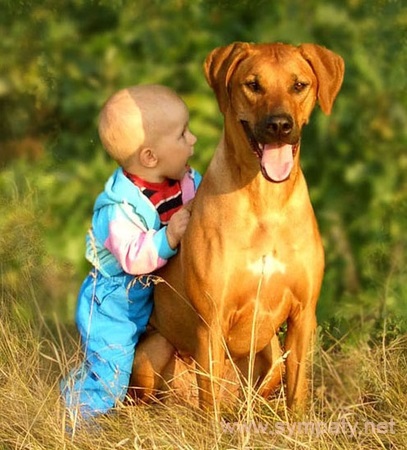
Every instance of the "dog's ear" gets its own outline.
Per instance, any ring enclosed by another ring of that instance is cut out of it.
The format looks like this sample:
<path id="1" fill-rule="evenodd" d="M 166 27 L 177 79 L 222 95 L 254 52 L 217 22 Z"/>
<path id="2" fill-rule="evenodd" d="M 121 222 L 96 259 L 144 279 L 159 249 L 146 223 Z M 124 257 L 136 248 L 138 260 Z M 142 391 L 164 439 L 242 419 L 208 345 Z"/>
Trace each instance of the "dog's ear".
<path id="1" fill-rule="evenodd" d="M 344 61 L 340 56 L 329 50 L 324 47 L 314 44 L 301 44 L 299 49 L 303 57 L 308 61 L 317 77 L 318 83 L 318 90 L 317 95 L 319 103 L 323 112 L 328 115 L 330 114 L 333 104 L 342 84 L 344 73 Z"/>
<path id="2" fill-rule="evenodd" d="M 225 113 L 228 102 L 228 85 L 230 78 L 240 61 L 242 61 L 247 54 L 246 52 L 250 45 L 249 43 L 240 42 L 236 42 L 227 46 L 215 48 L 207 57 L 204 64 L 204 70 L 207 81 L 209 85 L 214 91 L 217 97 L 219 106 L 222 113 Z"/>

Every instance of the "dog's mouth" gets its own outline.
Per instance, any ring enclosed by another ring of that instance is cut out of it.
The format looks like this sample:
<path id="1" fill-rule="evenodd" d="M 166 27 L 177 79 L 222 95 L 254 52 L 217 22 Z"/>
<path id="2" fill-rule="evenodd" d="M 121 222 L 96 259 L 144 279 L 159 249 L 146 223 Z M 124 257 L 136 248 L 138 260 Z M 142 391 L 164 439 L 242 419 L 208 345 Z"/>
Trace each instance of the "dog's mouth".
<path id="1" fill-rule="evenodd" d="M 286 142 L 270 143 L 262 143 L 257 140 L 252 131 L 247 121 L 241 121 L 244 130 L 252 149 L 260 161 L 260 165 L 261 171 L 266 180 L 279 183 L 288 179 L 294 166 L 294 158 L 298 150 L 298 143 L 294 144 L 284 143 Z"/>

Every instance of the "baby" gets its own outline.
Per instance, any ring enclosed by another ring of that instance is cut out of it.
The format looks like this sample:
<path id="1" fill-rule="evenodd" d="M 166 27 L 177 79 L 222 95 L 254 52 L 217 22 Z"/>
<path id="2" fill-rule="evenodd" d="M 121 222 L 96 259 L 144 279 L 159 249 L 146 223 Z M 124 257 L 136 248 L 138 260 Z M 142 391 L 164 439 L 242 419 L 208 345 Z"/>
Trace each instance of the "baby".
<path id="1" fill-rule="evenodd" d="M 125 398 L 131 373 L 135 349 L 141 334 L 145 331 L 153 306 L 153 286 L 148 283 L 148 275 L 165 264 L 173 256 L 188 224 L 190 213 L 186 205 L 194 196 L 202 177 L 186 164 L 192 155 L 196 138 L 189 129 L 189 113 L 185 104 L 177 94 L 168 88 L 158 85 L 142 85 L 120 90 L 106 102 L 100 114 L 99 135 L 105 150 L 120 166 L 107 181 L 104 191 L 96 199 L 91 227 L 87 236 L 86 257 L 94 266 L 83 283 L 78 298 L 76 321 L 81 338 L 85 357 L 83 363 L 62 382 L 62 392 L 68 411 L 88 418 L 108 411 Z"/>

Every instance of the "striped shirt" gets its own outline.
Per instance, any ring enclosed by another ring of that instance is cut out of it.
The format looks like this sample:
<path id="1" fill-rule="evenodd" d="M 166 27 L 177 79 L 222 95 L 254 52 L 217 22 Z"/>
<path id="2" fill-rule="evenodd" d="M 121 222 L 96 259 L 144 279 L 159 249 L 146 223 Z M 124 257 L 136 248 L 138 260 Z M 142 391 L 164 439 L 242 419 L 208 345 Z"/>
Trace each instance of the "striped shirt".
<path id="1" fill-rule="evenodd" d="M 167 225 L 172 215 L 182 207 L 182 196 L 181 185 L 179 181 L 167 179 L 160 183 L 154 183 L 148 182 L 133 174 L 123 171 L 126 176 L 134 183 L 151 202 L 158 212 L 162 226 Z"/>

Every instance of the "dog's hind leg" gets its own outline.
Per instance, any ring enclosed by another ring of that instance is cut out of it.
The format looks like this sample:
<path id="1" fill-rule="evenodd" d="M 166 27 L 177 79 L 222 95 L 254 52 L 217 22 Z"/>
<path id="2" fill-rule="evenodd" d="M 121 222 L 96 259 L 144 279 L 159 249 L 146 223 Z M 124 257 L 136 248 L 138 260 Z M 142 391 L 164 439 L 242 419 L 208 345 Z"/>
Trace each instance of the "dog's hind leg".
<path id="1" fill-rule="evenodd" d="M 173 361 L 175 357 L 175 349 L 159 332 L 155 331 L 148 331 L 138 345 L 136 350 L 129 390 L 128 395 L 136 401 L 147 402 L 157 399 L 158 392 L 165 384 L 164 377 L 168 378 L 168 367 L 173 367 Z"/>
<path id="2" fill-rule="evenodd" d="M 235 362 L 239 370 L 241 378 L 241 381 L 245 386 L 249 380 L 252 380 L 255 388 L 262 397 L 267 398 L 271 395 L 282 382 L 285 367 L 284 364 L 283 355 L 278 337 L 276 334 L 264 349 L 257 353 L 254 360 L 254 363 L 250 364 L 250 357 L 241 358 Z"/>
<path id="3" fill-rule="evenodd" d="M 262 376 L 260 379 L 259 393 L 262 397 L 267 398 L 276 390 L 278 386 L 282 384 L 285 367 L 283 355 L 278 337 L 277 335 L 274 335 L 270 342 L 256 357 L 256 364 L 260 365 L 262 369 Z"/>

